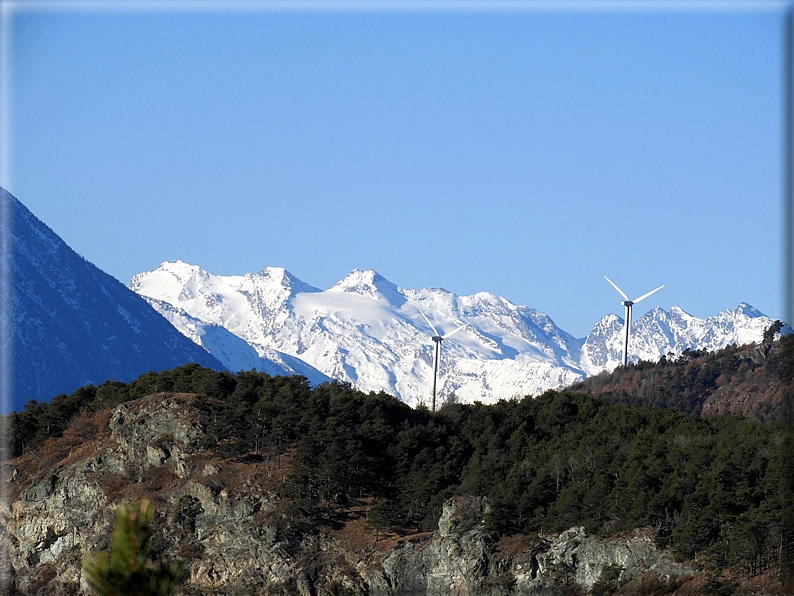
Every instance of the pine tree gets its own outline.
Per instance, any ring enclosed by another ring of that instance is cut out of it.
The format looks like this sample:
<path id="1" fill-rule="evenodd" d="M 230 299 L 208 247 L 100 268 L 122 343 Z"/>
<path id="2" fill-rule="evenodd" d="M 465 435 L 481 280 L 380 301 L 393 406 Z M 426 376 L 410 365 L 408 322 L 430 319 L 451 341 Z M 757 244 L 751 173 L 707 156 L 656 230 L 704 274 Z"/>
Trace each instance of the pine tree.
<path id="1" fill-rule="evenodd" d="M 185 578 L 185 574 L 174 565 L 160 561 L 147 566 L 149 550 L 150 526 L 153 516 L 153 509 L 149 500 L 143 499 L 138 504 L 122 505 L 116 508 L 114 529 L 111 538 L 110 553 L 102 552 L 87 555 L 83 563 L 83 575 L 90 586 L 101 596 L 169 596 Z"/>

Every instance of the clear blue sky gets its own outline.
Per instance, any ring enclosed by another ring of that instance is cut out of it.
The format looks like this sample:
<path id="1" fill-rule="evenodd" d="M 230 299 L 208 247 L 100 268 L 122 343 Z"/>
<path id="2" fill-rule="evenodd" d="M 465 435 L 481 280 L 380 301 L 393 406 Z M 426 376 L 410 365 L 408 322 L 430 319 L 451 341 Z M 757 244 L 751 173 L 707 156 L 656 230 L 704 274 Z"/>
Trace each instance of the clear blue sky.
<path id="1" fill-rule="evenodd" d="M 601 276 L 606 273 L 633 297 L 664 283 L 668 286 L 638 307 L 636 317 L 654 306 L 679 306 L 696 316 L 709 316 L 746 300 L 772 317 L 783 317 L 781 283 L 781 12 L 409 12 L 301 12 L 195 13 L 21 12 L 13 20 L 13 176 L 10 190 L 82 255 L 122 281 L 165 260 L 181 259 L 222 275 L 249 272 L 280 265 L 308 283 L 325 289 L 354 268 L 372 268 L 402 287 L 441 286 L 461 295 L 486 290 L 541 310 L 574 335 L 583 337 L 602 315 L 622 311 L 617 294 Z"/>

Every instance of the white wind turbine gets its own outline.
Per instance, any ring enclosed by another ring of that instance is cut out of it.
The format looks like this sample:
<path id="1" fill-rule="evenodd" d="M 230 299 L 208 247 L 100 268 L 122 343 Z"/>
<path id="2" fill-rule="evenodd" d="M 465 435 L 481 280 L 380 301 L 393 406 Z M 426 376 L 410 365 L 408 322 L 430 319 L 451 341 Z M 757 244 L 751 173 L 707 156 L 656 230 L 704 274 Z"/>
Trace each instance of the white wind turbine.
<path id="1" fill-rule="evenodd" d="M 625 316 L 624 327 L 625 331 L 624 340 L 623 363 L 624 368 L 627 364 L 628 352 L 628 346 L 630 334 L 632 311 L 632 306 L 656 292 L 664 287 L 664 284 L 632 301 L 628 297 L 614 282 L 604 275 L 605 279 L 615 288 L 624 299 L 622 303 L 625 307 Z"/>
<path id="2" fill-rule="evenodd" d="M 441 353 L 441 345 L 443 340 L 451 336 L 464 328 L 468 325 L 465 324 L 443 335 L 442 336 L 426 316 L 420 309 L 417 309 L 431 328 L 435 334 L 431 339 L 435 342 L 434 363 L 434 375 L 432 401 L 432 411 L 435 412 L 437 379 L 438 369 Z"/>

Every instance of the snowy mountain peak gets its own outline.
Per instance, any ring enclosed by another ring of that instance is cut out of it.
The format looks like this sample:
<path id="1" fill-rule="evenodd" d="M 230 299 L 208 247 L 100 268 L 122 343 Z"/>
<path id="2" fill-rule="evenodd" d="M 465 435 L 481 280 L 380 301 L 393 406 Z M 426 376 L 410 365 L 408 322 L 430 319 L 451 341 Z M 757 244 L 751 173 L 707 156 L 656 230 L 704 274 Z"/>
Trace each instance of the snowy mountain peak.
<path id="1" fill-rule="evenodd" d="M 741 302 L 737 307 L 734 312 L 737 314 L 745 315 L 752 318 L 763 317 L 764 315 L 753 306 L 745 302 Z"/>
<path id="2" fill-rule="evenodd" d="M 610 313 L 602 317 L 594 326 L 593 331 L 591 331 L 591 335 L 595 331 L 601 329 L 611 329 L 618 325 L 622 326 L 624 322 L 624 319 L 618 315 L 614 313 Z"/>
<path id="3" fill-rule="evenodd" d="M 364 270 L 354 269 L 346 276 L 327 291 L 332 292 L 343 292 L 351 294 L 356 294 L 380 300 L 385 300 L 392 304 L 398 305 L 405 303 L 405 298 L 400 288 L 373 270 Z"/>
<path id="4" fill-rule="evenodd" d="M 180 260 L 175 260 L 173 261 L 166 261 L 160 264 L 159 269 L 170 273 L 180 280 L 185 280 L 195 276 L 205 277 L 209 274 L 199 266 L 190 264 Z"/>
<path id="5" fill-rule="evenodd" d="M 508 310 L 516 310 L 518 307 L 513 303 L 507 299 L 489 292 L 479 292 L 471 296 L 472 299 L 477 302 L 484 305 L 492 305 L 507 309 Z"/>
<path id="6" fill-rule="evenodd" d="M 251 273 L 244 274 L 248 277 L 261 277 L 276 280 L 283 285 L 289 285 L 291 280 L 294 278 L 284 267 L 265 267 L 255 274 Z"/>
<path id="7" fill-rule="evenodd" d="M 289 289 L 292 293 L 307 292 L 319 292 L 319 289 L 306 283 L 292 274 L 283 267 L 266 267 L 256 274 L 246 274 L 245 277 L 255 280 L 260 280 L 264 283 Z"/>
<path id="8" fill-rule="evenodd" d="M 702 319 L 689 314 L 679 307 L 673 306 L 669 311 L 656 307 L 636 320 L 632 325 L 629 347 L 629 360 L 633 362 L 640 360 L 654 361 L 671 353 L 676 357 L 688 349 L 702 349 L 714 351 L 732 344 L 739 345 L 761 341 L 764 332 L 774 321 L 744 301 L 734 310 L 723 311 L 714 316 Z M 583 369 L 591 374 L 599 369 L 612 370 L 622 362 L 623 321 L 615 315 L 609 315 L 599 321 L 586 339 L 583 349 Z M 785 334 L 791 332 L 790 327 L 784 325 L 780 333 Z"/>
<path id="9" fill-rule="evenodd" d="M 613 313 L 611 313 L 602 317 L 595 325 L 582 346 L 581 368 L 589 374 L 595 374 L 605 369 L 614 362 L 619 362 L 622 357 L 622 333 L 624 325 L 624 319 Z"/>
<path id="10" fill-rule="evenodd" d="M 344 288 L 348 286 L 360 283 L 372 283 L 376 277 L 382 277 L 375 271 L 370 269 L 368 270 L 362 270 L 355 268 L 332 287 Z"/>
<path id="11" fill-rule="evenodd" d="M 130 281 L 129 288 L 142 295 L 160 299 L 189 311 L 188 303 L 198 301 L 209 307 L 219 304 L 229 286 L 252 298 L 254 302 L 271 305 L 281 305 L 294 295 L 301 292 L 319 292 L 320 290 L 304 282 L 281 267 L 266 267 L 258 273 L 224 277 L 214 275 L 197 266 L 180 261 L 166 261 L 155 270 L 137 274 Z"/>
<path id="12" fill-rule="evenodd" d="M 330 379 L 309 365 L 297 358 L 263 347 L 258 351 L 250 344 L 221 326 L 206 322 L 190 315 L 182 309 L 157 299 L 146 297 L 146 301 L 184 335 L 198 345 L 204 348 L 217 358 L 231 371 L 249 370 L 253 369 L 273 375 L 284 375 L 299 374 L 306 377 L 314 385 Z"/>

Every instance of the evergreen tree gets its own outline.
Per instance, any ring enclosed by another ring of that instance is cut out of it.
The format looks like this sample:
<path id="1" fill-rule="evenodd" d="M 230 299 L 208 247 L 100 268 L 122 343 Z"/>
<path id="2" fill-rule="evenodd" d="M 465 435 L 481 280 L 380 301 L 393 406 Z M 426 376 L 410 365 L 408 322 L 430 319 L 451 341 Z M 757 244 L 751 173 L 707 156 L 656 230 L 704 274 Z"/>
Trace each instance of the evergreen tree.
<path id="1" fill-rule="evenodd" d="M 147 563 L 149 553 L 150 525 L 153 518 L 153 509 L 148 499 L 143 499 L 139 504 L 121 505 L 116 509 L 114 529 L 111 538 L 110 553 L 102 552 L 87 555 L 83 563 L 83 575 L 91 587 L 101 596 L 166 596 L 172 594 L 185 578 L 185 574 L 174 565 L 159 561 L 151 565 Z"/>

